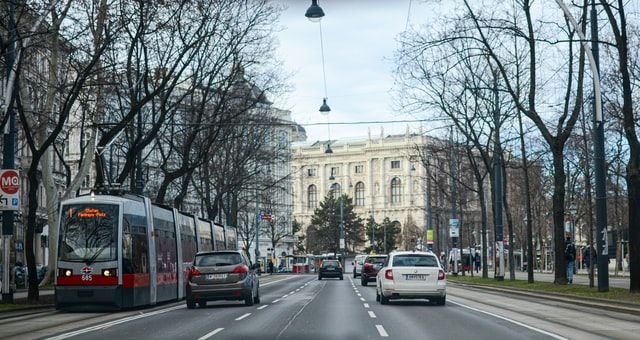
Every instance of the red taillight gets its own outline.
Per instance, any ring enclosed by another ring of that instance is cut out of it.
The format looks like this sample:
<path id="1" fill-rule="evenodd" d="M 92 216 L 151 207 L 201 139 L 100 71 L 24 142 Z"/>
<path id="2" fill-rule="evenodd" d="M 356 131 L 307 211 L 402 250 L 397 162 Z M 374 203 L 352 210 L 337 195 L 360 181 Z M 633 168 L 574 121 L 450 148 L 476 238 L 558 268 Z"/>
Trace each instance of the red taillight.
<path id="1" fill-rule="evenodd" d="M 393 274 L 392 269 L 387 269 L 385 272 L 385 279 L 389 280 L 393 280 Z"/>
<path id="2" fill-rule="evenodd" d="M 188 278 L 189 280 L 193 277 L 202 275 L 201 274 L 200 271 L 195 267 L 191 267 L 188 273 Z"/>
<path id="3" fill-rule="evenodd" d="M 248 267 L 245 265 L 239 265 L 235 267 L 232 272 L 233 273 L 245 274 L 248 273 Z"/>
<path id="4" fill-rule="evenodd" d="M 439 270 L 438 276 L 438 280 L 444 280 L 446 276 L 445 277 L 445 272 L 443 270 Z"/>

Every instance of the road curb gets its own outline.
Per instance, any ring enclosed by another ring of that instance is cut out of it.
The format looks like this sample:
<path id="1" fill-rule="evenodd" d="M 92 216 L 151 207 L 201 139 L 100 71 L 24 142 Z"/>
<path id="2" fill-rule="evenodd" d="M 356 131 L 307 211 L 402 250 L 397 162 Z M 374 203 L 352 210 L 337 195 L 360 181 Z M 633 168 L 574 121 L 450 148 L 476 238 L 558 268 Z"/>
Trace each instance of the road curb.
<path id="1" fill-rule="evenodd" d="M 615 304 L 610 300 L 587 297 L 578 297 L 570 296 L 565 294 L 548 292 L 542 293 L 535 291 L 523 289 L 498 287 L 487 285 L 478 284 L 460 283 L 452 281 L 448 282 L 452 284 L 463 287 L 468 287 L 481 289 L 504 293 L 513 295 L 517 295 L 544 299 L 553 301 L 569 303 L 586 307 L 605 309 L 607 310 L 629 314 L 640 315 L 640 304 L 631 303 L 622 301 L 615 301 Z"/>

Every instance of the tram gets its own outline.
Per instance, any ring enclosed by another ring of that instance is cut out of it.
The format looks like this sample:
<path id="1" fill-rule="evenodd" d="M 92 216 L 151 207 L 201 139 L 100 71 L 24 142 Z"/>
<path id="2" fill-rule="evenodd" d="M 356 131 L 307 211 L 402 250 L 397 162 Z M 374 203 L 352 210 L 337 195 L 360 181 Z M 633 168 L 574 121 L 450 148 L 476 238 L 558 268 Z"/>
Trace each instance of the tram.
<path id="1" fill-rule="evenodd" d="M 152 203 L 149 198 L 130 194 L 116 195 L 96 195 L 92 194 L 63 201 L 60 210 L 57 266 L 56 270 L 55 303 L 57 309 L 80 307 L 97 308 L 101 307 L 124 308 L 155 304 L 165 301 L 183 299 L 186 275 L 197 251 L 237 249 L 236 230 L 183 212 L 170 207 Z"/>

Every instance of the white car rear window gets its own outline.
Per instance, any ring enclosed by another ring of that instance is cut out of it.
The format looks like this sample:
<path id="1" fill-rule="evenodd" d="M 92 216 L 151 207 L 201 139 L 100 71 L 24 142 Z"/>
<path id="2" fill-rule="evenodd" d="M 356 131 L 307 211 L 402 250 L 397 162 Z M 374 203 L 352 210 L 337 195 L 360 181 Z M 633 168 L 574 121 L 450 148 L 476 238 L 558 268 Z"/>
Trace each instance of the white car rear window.
<path id="1" fill-rule="evenodd" d="M 437 259 L 433 256 L 420 254 L 408 254 L 404 255 L 397 255 L 393 257 L 392 265 L 396 267 L 404 267 L 402 266 L 411 267 L 438 267 Z"/>

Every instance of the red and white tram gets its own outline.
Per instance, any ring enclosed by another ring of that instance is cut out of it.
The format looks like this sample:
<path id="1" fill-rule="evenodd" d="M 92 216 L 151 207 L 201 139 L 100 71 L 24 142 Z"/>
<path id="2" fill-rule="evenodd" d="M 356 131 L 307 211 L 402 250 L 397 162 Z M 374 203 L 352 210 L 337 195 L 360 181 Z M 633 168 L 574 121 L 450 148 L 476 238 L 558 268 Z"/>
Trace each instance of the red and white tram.
<path id="1" fill-rule="evenodd" d="M 57 271 L 55 290 L 56 308 L 87 307 L 104 307 L 127 308 L 183 298 L 186 275 L 197 251 L 235 249 L 237 245 L 236 231 L 231 228 L 181 212 L 170 207 L 154 204 L 147 197 L 125 194 L 120 196 L 108 195 L 89 195 L 62 201 L 60 212 Z"/>

